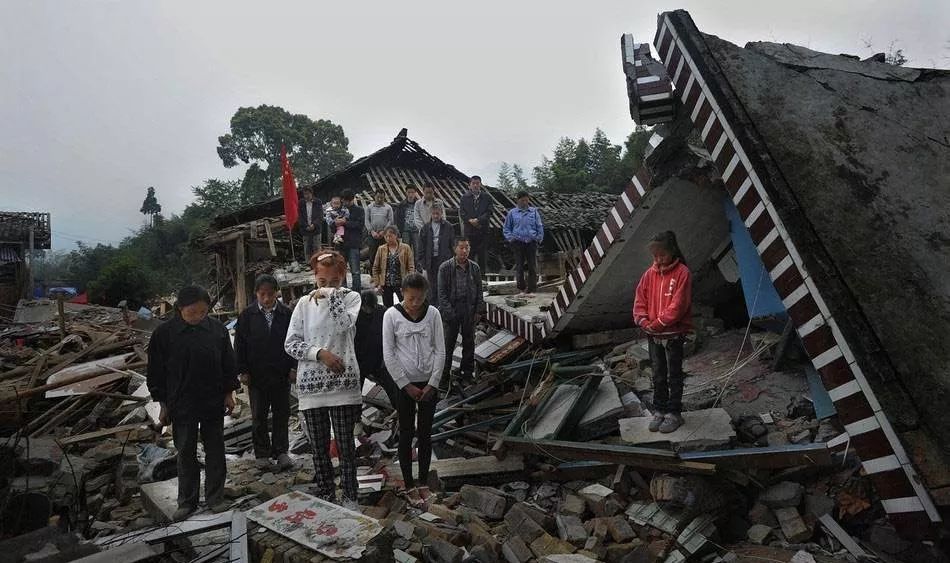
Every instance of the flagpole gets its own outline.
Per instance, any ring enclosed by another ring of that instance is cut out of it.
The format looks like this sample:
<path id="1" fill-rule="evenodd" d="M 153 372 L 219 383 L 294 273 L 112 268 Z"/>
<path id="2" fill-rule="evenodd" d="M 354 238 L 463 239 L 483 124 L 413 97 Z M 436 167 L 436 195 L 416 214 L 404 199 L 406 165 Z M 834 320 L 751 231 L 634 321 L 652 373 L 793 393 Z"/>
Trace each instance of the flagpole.
<path id="1" fill-rule="evenodd" d="M 289 234 L 289 238 L 290 246 L 292 257 L 292 261 L 296 261 L 295 256 L 294 246 L 293 243 L 293 228 L 288 228 Z"/>

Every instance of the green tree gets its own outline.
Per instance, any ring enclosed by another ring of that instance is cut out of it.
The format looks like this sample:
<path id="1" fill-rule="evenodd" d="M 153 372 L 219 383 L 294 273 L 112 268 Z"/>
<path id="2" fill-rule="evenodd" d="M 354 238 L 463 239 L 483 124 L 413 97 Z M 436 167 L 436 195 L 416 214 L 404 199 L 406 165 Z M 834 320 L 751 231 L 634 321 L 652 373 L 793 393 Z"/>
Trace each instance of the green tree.
<path id="1" fill-rule="evenodd" d="M 161 212 L 162 207 L 158 202 L 155 193 L 155 188 L 151 186 L 147 188 L 147 194 L 139 211 L 146 216 L 146 223 L 150 226 L 153 222 L 155 216 Z"/>
<path id="2" fill-rule="evenodd" d="M 616 192 L 623 188 L 629 178 L 623 178 L 621 167 L 622 146 L 612 144 L 603 131 L 597 128 L 589 144 L 590 150 L 588 165 L 590 183 L 599 191 L 608 192 Z"/>
<path id="3" fill-rule="evenodd" d="M 281 167 L 281 145 L 285 146 L 299 184 L 307 184 L 352 162 L 352 156 L 348 151 L 348 141 L 342 127 L 327 120 L 313 120 L 304 114 L 293 114 L 278 106 L 261 105 L 257 107 L 240 107 L 230 120 L 230 133 L 220 136 L 217 151 L 225 167 L 231 168 L 241 163 L 247 164 L 256 163 L 263 173 L 268 197 L 276 195 L 280 185 Z"/>
<path id="4" fill-rule="evenodd" d="M 251 202 L 246 199 L 243 189 L 243 182 L 235 181 L 225 181 L 217 179 L 207 179 L 202 185 L 192 187 L 192 191 L 196 198 L 193 205 L 202 210 L 204 215 L 209 218 L 222 213 L 227 213 Z"/>
<path id="5" fill-rule="evenodd" d="M 635 129 L 628 137 L 624 145 L 625 150 L 620 165 L 620 174 L 623 179 L 624 186 L 640 168 L 642 166 L 645 153 L 653 133 L 642 126 L 638 125 Z"/>
<path id="6" fill-rule="evenodd" d="M 502 190 L 507 193 L 511 193 L 514 187 L 514 183 L 512 177 L 511 165 L 506 162 L 502 162 L 499 168 L 497 182 L 497 188 Z"/>
<path id="7" fill-rule="evenodd" d="M 147 302 L 153 295 L 153 280 L 148 271 L 132 256 L 126 255 L 112 260 L 88 286 L 91 301 L 110 306 L 117 306 L 122 300 L 126 300 L 131 308 L 135 308 Z"/>
<path id="8" fill-rule="evenodd" d="M 517 164 L 513 164 L 511 167 L 511 178 L 516 191 L 531 189 L 525 176 L 523 168 Z"/>

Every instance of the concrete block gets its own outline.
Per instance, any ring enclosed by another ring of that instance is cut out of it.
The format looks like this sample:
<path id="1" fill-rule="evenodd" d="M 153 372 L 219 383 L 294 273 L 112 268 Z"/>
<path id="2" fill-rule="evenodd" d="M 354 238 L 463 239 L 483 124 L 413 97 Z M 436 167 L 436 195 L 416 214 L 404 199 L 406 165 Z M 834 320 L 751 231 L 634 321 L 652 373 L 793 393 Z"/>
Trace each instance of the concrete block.
<path id="1" fill-rule="evenodd" d="M 586 501 L 581 497 L 573 493 L 566 493 L 562 501 L 559 509 L 559 513 L 572 515 L 580 517 L 586 512 L 587 508 Z"/>
<path id="2" fill-rule="evenodd" d="M 773 528 L 778 526 L 778 522 L 771 510 L 768 507 L 761 503 L 757 502 L 752 506 L 747 515 L 749 522 L 753 524 L 760 524 L 768 527 Z"/>
<path id="3" fill-rule="evenodd" d="M 433 539 L 429 545 L 429 553 L 433 562 L 438 563 L 461 563 L 464 553 L 462 549 L 445 541 L 438 539 Z"/>
<path id="4" fill-rule="evenodd" d="M 587 539 L 588 535 L 580 518 L 576 516 L 564 514 L 559 514 L 556 518 L 556 523 L 559 535 L 561 539 L 579 547 L 584 545 Z"/>
<path id="5" fill-rule="evenodd" d="M 637 537 L 637 535 L 624 516 L 617 515 L 606 519 L 607 528 L 610 535 L 614 542 L 622 544 L 628 542 Z"/>
<path id="6" fill-rule="evenodd" d="M 748 539 L 753 543 L 761 545 L 764 544 L 765 540 L 772 534 L 772 528 L 766 525 L 760 524 L 755 524 L 750 527 L 747 533 Z"/>
<path id="7" fill-rule="evenodd" d="M 778 508 L 774 510 L 776 516 L 781 527 L 783 533 L 788 541 L 792 543 L 801 543 L 806 541 L 811 538 L 813 530 L 807 526 L 796 509 L 788 507 L 789 508 Z"/>
<path id="8" fill-rule="evenodd" d="M 530 511 L 524 510 L 520 504 L 516 504 L 505 516 L 505 522 L 507 523 L 510 534 L 520 536 L 525 543 L 529 544 L 545 533 L 545 529 L 534 519 Z"/>
<path id="9" fill-rule="evenodd" d="M 800 505 L 803 498 L 804 488 L 801 484 L 789 481 L 783 481 L 768 488 L 759 495 L 758 501 L 772 509 L 792 507 L 796 507 Z"/>
<path id="10" fill-rule="evenodd" d="M 553 536 L 549 534 L 545 533 L 533 541 L 530 546 L 532 551 L 535 555 L 539 559 L 549 555 L 562 554 L 568 554 L 576 551 L 573 545 Z"/>
<path id="11" fill-rule="evenodd" d="M 508 563 L 526 563 L 533 558 L 533 554 L 527 544 L 517 535 L 512 535 L 502 546 L 502 555 Z"/>
<path id="12" fill-rule="evenodd" d="M 632 444 L 645 444 L 669 442 L 675 451 L 685 451 L 706 450 L 726 448 L 735 440 L 736 436 L 729 414 L 721 408 L 682 412 L 684 424 L 674 432 L 667 434 L 649 431 L 648 427 L 651 417 L 640 417 L 620 419 L 618 423 L 623 441 Z"/>
<path id="13" fill-rule="evenodd" d="M 505 498 L 482 488 L 470 485 L 464 485 L 460 491 L 460 495 L 463 502 L 472 508 L 477 510 L 488 518 L 497 520 L 504 516 L 507 504 Z"/>

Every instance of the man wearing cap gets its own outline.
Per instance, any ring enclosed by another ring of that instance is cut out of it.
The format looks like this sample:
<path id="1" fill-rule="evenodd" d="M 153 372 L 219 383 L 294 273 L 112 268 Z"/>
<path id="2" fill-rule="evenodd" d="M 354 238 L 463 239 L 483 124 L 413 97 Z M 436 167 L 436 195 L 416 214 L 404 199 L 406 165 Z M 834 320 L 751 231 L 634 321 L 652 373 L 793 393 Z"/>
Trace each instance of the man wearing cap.
<path id="1" fill-rule="evenodd" d="M 176 303 L 176 313 L 173 318 L 156 328 L 151 337 L 148 350 L 147 384 L 153 400 L 160 403 L 159 425 L 171 425 L 175 447 L 178 451 L 178 507 L 173 517 L 176 522 L 186 518 L 198 508 L 200 467 L 197 458 L 197 443 L 200 434 L 205 456 L 205 501 L 214 512 L 226 510 L 228 505 L 224 498 L 226 467 L 223 431 L 223 417 L 232 413 L 235 406 L 234 390 L 240 388 L 234 354 L 228 331 L 221 322 L 208 316 L 211 300 L 206 290 L 197 286 L 186 286 L 179 291 Z"/>

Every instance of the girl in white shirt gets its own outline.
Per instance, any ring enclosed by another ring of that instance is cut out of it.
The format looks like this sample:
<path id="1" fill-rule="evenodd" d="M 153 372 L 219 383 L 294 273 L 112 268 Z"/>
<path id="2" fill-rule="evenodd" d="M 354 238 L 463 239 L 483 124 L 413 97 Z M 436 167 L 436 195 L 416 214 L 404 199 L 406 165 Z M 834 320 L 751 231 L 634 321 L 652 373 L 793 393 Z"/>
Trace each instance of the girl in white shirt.
<path id="1" fill-rule="evenodd" d="M 322 250 L 311 258 L 317 289 L 300 299 L 292 314 L 285 344 L 286 352 L 298 361 L 297 386 L 299 406 L 313 451 L 317 496 L 335 503 L 334 471 L 330 458 L 331 420 L 339 454 L 341 468 L 342 504 L 355 509 L 357 499 L 356 452 L 353 427 L 361 419 L 362 401 L 359 369 L 354 350 L 355 323 L 361 306 L 360 294 L 342 286 L 346 278 L 347 261 L 339 252 Z"/>
<path id="2" fill-rule="evenodd" d="M 415 506 L 423 505 L 429 498 L 428 487 L 416 487 L 412 469 L 412 440 L 417 437 L 419 478 L 424 481 L 428 474 L 432 454 L 431 439 L 432 425 L 438 397 L 438 386 L 442 376 L 445 353 L 444 335 L 441 316 L 437 308 L 427 302 L 428 280 L 420 273 L 409 273 L 402 281 L 403 302 L 387 310 L 383 319 L 383 352 L 385 365 L 400 391 L 397 402 L 399 425 L 399 461 L 409 500 Z"/>

